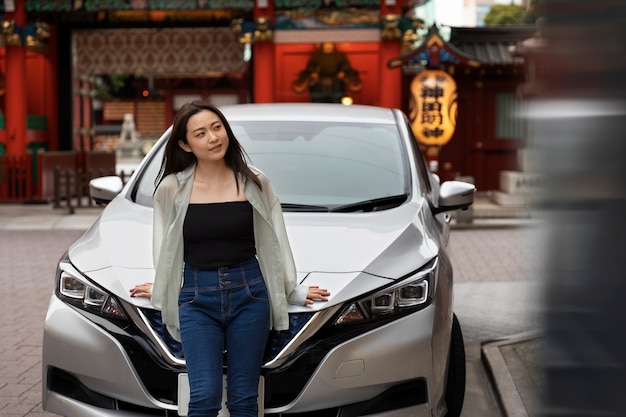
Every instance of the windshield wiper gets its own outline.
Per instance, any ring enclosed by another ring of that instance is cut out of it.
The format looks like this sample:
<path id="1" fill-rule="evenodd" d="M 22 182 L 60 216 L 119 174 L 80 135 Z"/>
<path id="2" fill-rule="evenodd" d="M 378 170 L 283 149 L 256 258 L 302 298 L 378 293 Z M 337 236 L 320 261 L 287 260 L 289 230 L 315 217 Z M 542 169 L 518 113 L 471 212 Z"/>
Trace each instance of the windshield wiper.
<path id="1" fill-rule="evenodd" d="M 312 205 L 292 203 L 281 203 L 283 210 L 298 212 L 328 212 L 329 210 L 327 206 Z"/>
<path id="2" fill-rule="evenodd" d="M 375 209 L 390 208 L 398 206 L 408 198 L 408 194 L 404 193 L 404 194 L 389 196 L 366 200 L 334 207 L 329 210 L 331 212 L 351 212 L 362 211 L 366 212 L 371 211 L 375 211 Z"/>

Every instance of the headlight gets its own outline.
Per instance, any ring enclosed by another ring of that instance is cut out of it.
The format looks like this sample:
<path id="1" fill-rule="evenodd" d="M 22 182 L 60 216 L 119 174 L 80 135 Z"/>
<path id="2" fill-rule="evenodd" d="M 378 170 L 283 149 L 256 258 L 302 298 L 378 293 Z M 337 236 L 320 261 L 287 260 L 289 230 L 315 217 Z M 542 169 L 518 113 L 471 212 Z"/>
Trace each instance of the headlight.
<path id="1" fill-rule="evenodd" d="M 56 295 L 63 301 L 82 310 L 99 315 L 106 318 L 118 320 L 127 320 L 126 315 L 115 298 L 110 294 L 91 283 L 76 270 L 69 262 L 63 260 L 58 264 L 57 275 Z"/>
<path id="2" fill-rule="evenodd" d="M 405 314 L 421 308 L 429 304 L 431 299 L 436 277 L 437 261 L 435 259 L 423 268 L 405 278 L 400 280 L 392 285 L 358 300 L 349 303 L 341 312 L 333 324 L 338 325 L 363 322 L 379 318 Z"/>

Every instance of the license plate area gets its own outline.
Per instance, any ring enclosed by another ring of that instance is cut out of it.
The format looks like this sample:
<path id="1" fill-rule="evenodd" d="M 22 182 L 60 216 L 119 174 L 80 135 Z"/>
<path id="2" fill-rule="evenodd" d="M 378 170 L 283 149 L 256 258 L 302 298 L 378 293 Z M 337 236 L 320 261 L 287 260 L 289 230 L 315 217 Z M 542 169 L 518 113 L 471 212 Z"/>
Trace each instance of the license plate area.
<path id="1" fill-rule="evenodd" d="M 186 373 L 178 373 L 178 416 L 187 416 L 190 396 L 188 376 Z M 264 377 L 260 376 L 257 401 L 258 403 L 259 417 L 263 417 L 264 413 L 263 411 L 264 407 Z M 227 379 L 226 375 L 223 376 L 222 393 L 222 407 L 218 414 L 218 417 L 228 417 L 229 413 L 226 405 Z"/>

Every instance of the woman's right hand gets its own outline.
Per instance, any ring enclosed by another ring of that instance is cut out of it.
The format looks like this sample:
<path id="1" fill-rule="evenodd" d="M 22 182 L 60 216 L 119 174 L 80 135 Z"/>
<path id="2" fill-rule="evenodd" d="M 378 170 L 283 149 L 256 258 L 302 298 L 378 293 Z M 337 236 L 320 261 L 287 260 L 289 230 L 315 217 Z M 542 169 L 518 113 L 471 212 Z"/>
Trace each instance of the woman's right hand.
<path id="1" fill-rule="evenodd" d="M 307 295 L 306 304 L 308 305 L 312 304 L 317 301 L 328 301 L 328 297 L 331 293 L 326 289 L 322 289 L 317 286 L 309 286 Z"/>
<path id="2" fill-rule="evenodd" d="M 130 290 L 130 296 L 132 297 L 147 298 L 151 298 L 151 291 L 154 283 L 148 282 L 145 283 L 137 285 L 131 289 Z"/>

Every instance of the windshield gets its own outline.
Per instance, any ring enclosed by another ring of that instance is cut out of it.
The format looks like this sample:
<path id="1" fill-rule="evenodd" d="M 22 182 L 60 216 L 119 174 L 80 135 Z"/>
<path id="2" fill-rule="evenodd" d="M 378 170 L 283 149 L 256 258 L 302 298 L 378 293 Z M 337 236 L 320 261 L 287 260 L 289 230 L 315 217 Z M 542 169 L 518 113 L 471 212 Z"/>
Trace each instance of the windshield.
<path id="1" fill-rule="evenodd" d="M 343 212 L 342 207 L 362 207 L 364 202 L 373 200 L 391 202 L 396 205 L 404 201 L 408 192 L 408 169 L 405 150 L 395 125 L 325 123 L 315 122 L 256 122 L 230 122 L 233 131 L 247 153 L 251 163 L 265 173 L 272 183 L 286 211 L 328 211 L 336 208 Z M 159 148 L 140 177 L 136 197 L 137 203 L 151 206 L 155 178 L 159 170 L 164 142 L 162 137 Z"/>

